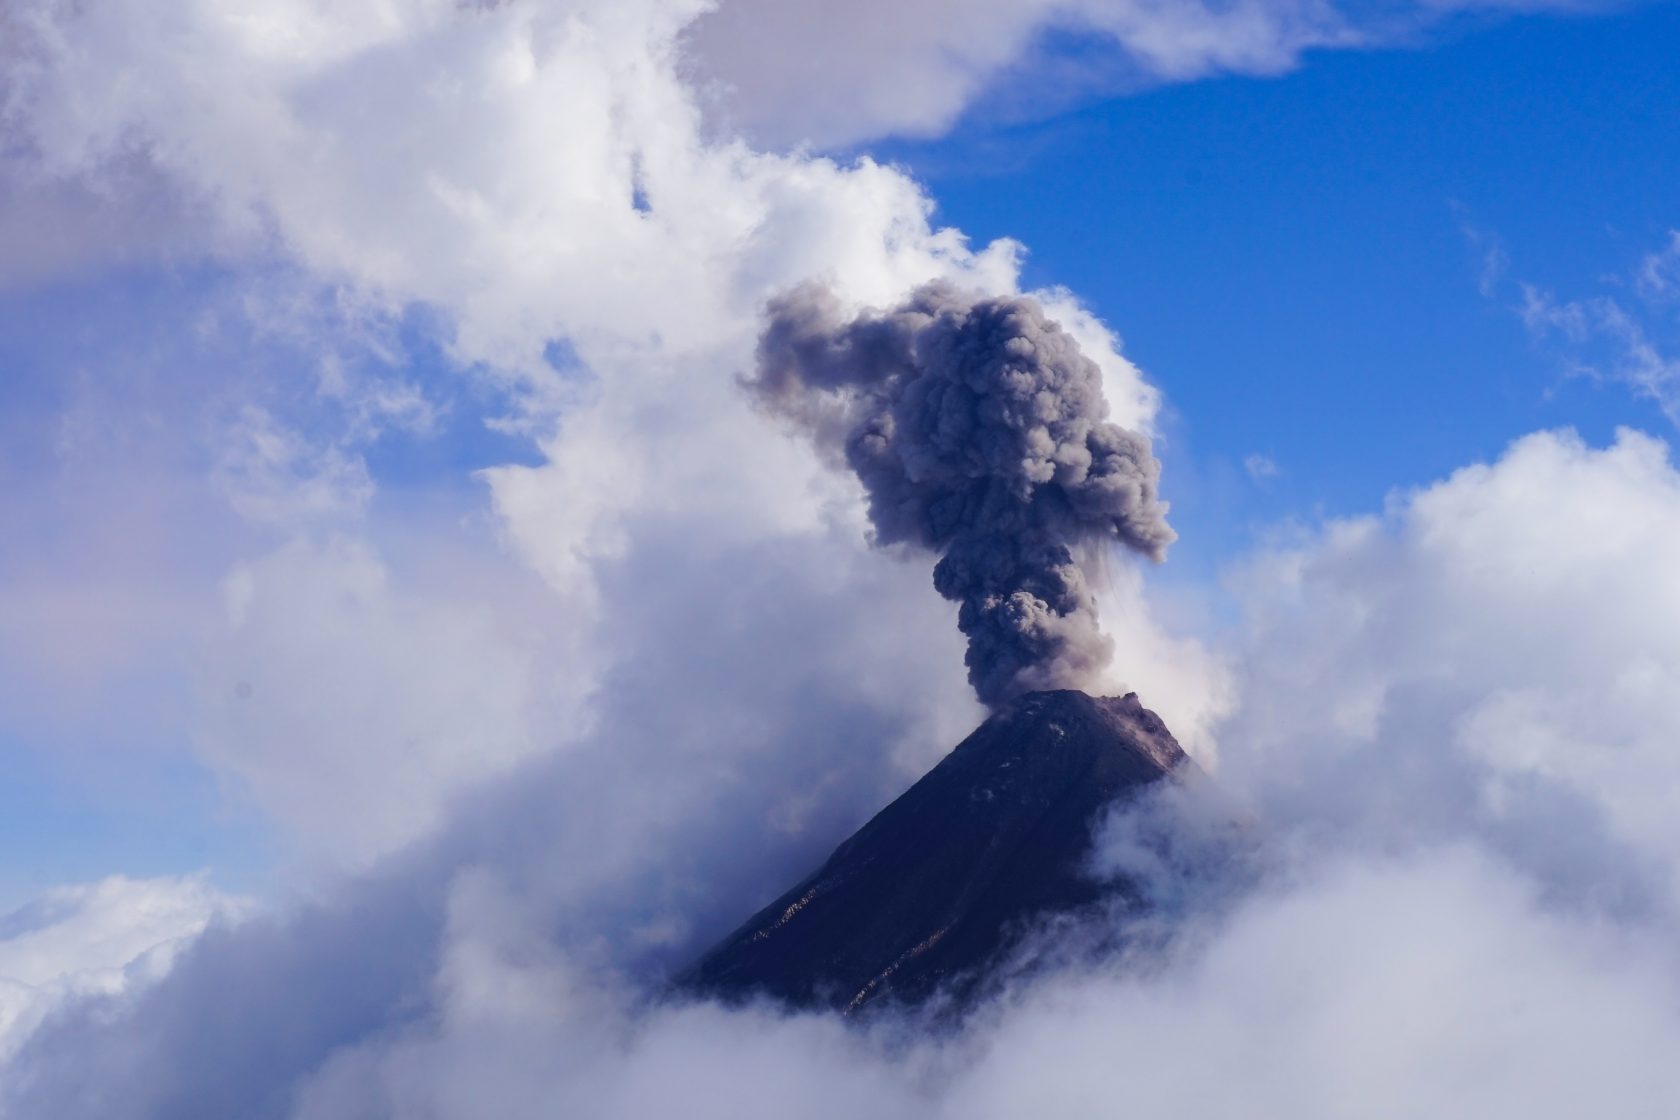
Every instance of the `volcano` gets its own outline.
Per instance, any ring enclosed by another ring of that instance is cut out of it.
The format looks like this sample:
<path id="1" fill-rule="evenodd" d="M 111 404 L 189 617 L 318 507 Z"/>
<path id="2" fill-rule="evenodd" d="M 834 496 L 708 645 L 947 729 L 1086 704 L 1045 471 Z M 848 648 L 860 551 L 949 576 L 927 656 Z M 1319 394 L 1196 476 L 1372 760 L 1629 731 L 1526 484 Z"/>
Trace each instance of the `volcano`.
<path id="1" fill-rule="evenodd" d="M 1076 914 L 1115 898 L 1142 901 L 1137 887 L 1123 880 L 1098 882 L 1085 872 L 1095 828 L 1110 807 L 1193 765 L 1158 716 L 1142 706 L 1135 694 L 1106 699 L 1066 690 L 1031 693 L 994 714 L 913 786 L 840 845 L 813 873 L 746 921 L 676 978 L 679 991 L 734 1002 L 765 996 L 799 1007 L 829 1007 L 849 1013 L 878 1004 L 918 1005 L 940 994 L 960 1004 L 981 989 L 988 971 L 1018 948 L 1026 934 L 1056 915 Z"/>

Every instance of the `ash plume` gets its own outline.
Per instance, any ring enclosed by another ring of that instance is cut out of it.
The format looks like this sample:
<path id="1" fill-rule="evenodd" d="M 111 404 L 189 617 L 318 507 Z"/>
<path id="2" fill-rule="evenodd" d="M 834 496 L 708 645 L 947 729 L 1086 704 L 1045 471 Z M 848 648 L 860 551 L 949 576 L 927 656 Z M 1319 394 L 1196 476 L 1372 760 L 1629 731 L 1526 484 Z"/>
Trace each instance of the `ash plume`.
<path id="1" fill-rule="evenodd" d="M 845 463 L 864 485 L 876 544 L 907 544 L 938 554 L 933 583 L 941 595 L 958 603 L 970 682 L 983 702 L 995 706 L 1027 691 L 1084 686 L 1112 657 L 1113 643 L 1099 628 L 1095 600 L 1079 560 L 1113 541 L 1159 561 L 1174 535 L 1157 494 L 1159 467 L 1146 437 L 1109 421 L 1098 367 L 1034 300 L 1023 296 L 984 297 L 937 283 L 921 287 L 897 308 L 848 316 L 828 289 L 807 284 L 771 301 L 749 388 L 770 411 L 799 425 L 826 455 Z"/>

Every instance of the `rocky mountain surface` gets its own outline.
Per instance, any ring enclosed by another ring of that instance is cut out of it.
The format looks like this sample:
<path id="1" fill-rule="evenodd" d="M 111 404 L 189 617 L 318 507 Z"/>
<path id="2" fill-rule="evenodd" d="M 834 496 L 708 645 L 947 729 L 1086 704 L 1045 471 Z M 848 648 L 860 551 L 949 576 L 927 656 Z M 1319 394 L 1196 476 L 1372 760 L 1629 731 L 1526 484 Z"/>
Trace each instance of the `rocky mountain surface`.
<path id="1" fill-rule="evenodd" d="M 1055 915 L 1076 913 L 1115 895 L 1138 895 L 1125 880 L 1099 883 L 1085 872 L 1094 829 L 1110 805 L 1192 765 L 1158 716 L 1143 707 L 1135 694 L 1106 699 L 1066 690 L 1029 694 L 992 716 L 920 780 L 839 846 L 821 867 L 745 922 L 676 978 L 680 990 L 730 1001 L 766 995 L 799 1007 L 831 1007 L 850 1013 L 876 1003 L 920 1004 L 937 995 L 958 1004 L 982 986 L 987 971 L 1017 946 L 1025 933 Z"/>

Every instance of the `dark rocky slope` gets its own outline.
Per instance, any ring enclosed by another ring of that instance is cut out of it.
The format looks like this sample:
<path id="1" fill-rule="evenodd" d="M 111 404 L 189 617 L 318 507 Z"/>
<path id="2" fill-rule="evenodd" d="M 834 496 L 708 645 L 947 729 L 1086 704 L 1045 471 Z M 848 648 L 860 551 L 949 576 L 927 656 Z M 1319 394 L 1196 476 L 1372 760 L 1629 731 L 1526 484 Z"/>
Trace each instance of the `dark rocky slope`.
<path id="1" fill-rule="evenodd" d="M 1124 881 L 1099 885 L 1083 872 L 1095 826 L 1108 806 L 1191 764 L 1161 720 L 1133 695 L 1099 699 L 1074 690 L 1030 694 L 987 720 L 924 777 L 838 847 L 820 868 L 751 918 L 677 977 L 686 992 L 734 1001 L 764 994 L 801 1007 L 831 1007 L 850 1012 L 878 1002 L 917 1004 L 940 992 L 960 1004 L 1029 927 L 1051 914 L 1079 911 L 1111 892 L 1134 893 Z"/>

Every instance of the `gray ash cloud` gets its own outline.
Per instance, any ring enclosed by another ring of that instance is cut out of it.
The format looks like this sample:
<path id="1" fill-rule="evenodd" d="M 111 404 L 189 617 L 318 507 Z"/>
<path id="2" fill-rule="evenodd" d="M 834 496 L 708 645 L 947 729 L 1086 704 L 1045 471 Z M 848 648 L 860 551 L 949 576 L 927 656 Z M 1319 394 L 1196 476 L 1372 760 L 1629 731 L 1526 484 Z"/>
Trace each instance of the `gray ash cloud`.
<path id="1" fill-rule="evenodd" d="M 958 603 L 970 680 L 982 701 L 995 706 L 1029 690 L 1084 686 L 1112 656 L 1112 642 L 1099 628 L 1094 597 L 1079 559 L 1112 542 L 1158 560 L 1174 537 L 1157 494 L 1159 467 L 1146 437 L 1108 420 L 1099 368 L 1035 301 L 1023 296 L 986 297 L 931 283 L 891 310 L 848 315 L 826 288 L 806 285 L 772 301 L 749 388 L 766 407 L 805 430 L 824 453 L 848 466 L 864 484 L 876 543 L 915 546 L 938 555 L 933 581 L 940 594 Z"/>

